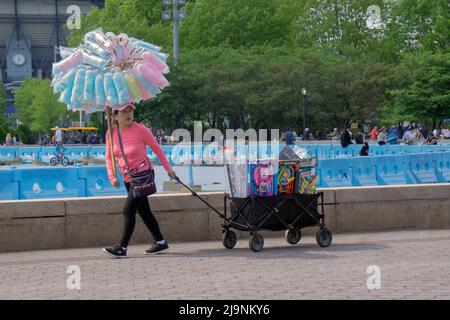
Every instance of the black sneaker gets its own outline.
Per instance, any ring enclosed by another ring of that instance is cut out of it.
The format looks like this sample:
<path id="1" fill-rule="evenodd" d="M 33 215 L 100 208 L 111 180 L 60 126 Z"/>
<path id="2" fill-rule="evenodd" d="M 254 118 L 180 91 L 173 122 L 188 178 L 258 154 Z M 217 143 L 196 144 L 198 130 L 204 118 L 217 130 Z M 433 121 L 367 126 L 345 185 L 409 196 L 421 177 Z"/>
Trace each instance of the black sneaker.
<path id="1" fill-rule="evenodd" d="M 145 251 L 145 254 L 150 255 L 156 254 L 169 249 L 167 242 L 163 243 L 165 244 L 160 244 L 156 243 L 149 249 Z"/>
<path id="2" fill-rule="evenodd" d="M 126 256 L 127 249 L 122 247 L 121 245 L 115 245 L 114 247 L 104 248 L 103 251 L 104 252 L 109 255 L 118 258 L 125 258 Z"/>

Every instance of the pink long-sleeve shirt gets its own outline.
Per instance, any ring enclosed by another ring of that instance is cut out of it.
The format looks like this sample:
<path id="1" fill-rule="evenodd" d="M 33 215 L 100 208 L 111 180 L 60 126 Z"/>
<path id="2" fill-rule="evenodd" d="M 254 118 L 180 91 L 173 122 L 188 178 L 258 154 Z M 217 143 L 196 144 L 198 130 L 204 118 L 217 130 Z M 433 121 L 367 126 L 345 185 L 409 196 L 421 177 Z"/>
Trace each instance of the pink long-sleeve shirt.
<path id="1" fill-rule="evenodd" d="M 130 169 L 140 166 L 142 164 L 146 164 L 139 168 L 139 172 L 153 167 L 150 161 L 147 161 L 146 146 L 149 146 L 156 155 L 167 172 L 171 171 L 170 165 L 164 153 L 150 129 L 143 125 L 133 122 L 130 128 L 120 130 L 123 146 Z M 126 164 L 122 154 L 119 142 L 116 125 L 112 127 L 113 136 L 114 154 L 116 158 L 122 177 L 125 182 L 130 182 L 130 178 L 126 173 Z M 112 184 L 115 178 L 113 172 L 110 153 L 108 152 L 109 146 L 108 131 L 106 137 L 106 165 L 109 179 Z"/>

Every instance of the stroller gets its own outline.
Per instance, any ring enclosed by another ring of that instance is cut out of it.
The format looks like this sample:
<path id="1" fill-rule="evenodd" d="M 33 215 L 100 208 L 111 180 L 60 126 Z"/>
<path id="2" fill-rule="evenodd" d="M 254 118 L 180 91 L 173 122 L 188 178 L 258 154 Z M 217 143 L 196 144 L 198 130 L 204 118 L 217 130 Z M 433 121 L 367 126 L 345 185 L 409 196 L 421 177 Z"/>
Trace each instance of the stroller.
<path id="1" fill-rule="evenodd" d="M 301 229 L 306 227 L 319 226 L 320 228 L 316 235 L 316 240 L 320 247 L 327 247 L 331 245 L 332 239 L 332 233 L 325 227 L 324 216 L 324 193 L 320 192 L 316 194 L 284 193 L 271 197 L 248 196 L 245 198 L 235 198 L 226 193 L 224 196 L 224 215 L 213 207 L 199 195 L 182 182 L 177 176 L 175 180 L 181 184 L 191 192 L 193 196 L 197 197 L 216 213 L 223 219 L 222 228 L 222 242 L 224 247 L 228 249 L 234 248 L 237 242 L 237 237 L 235 232 L 231 230 L 232 228 L 243 231 L 250 232 L 249 245 L 250 249 L 255 252 L 261 251 L 264 246 L 264 238 L 258 231 L 265 230 L 277 231 L 286 230 L 285 236 L 288 243 L 294 245 L 300 241 L 302 236 Z M 227 205 L 229 202 L 230 213 L 227 212 Z M 319 213 L 319 206 L 321 209 Z"/>

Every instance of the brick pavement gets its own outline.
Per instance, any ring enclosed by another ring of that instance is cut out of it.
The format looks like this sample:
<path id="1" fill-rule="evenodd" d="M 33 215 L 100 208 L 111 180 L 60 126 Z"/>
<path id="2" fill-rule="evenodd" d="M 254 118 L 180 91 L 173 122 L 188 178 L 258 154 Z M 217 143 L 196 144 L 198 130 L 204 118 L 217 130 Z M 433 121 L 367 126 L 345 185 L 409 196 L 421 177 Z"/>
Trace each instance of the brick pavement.
<path id="1" fill-rule="evenodd" d="M 335 235 L 330 248 L 320 248 L 313 237 L 304 237 L 298 246 L 290 246 L 284 239 L 275 238 L 265 239 L 265 248 L 259 253 L 250 252 L 247 239 L 239 239 L 237 246 L 231 250 L 225 250 L 220 242 L 171 243 L 170 252 L 150 257 L 142 255 L 147 246 L 130 246 L 128 259 L 112 259 L 104 255 L 99 248 L 42 251 L 0 254 L 0 299 L 207 299 L 423 299 L 450 299 L 450 230 L 427 230 Z M 367 268 L 371 265 L 379 266 L 381 272 L 380 289 L 368 289 L 367 284 L 368 277 Z M 67 280 L 71 275 L 67 273 L 67 268 L 72 265 L 79 266 L 81 273 L 80 290 L 67 288 Z"/>

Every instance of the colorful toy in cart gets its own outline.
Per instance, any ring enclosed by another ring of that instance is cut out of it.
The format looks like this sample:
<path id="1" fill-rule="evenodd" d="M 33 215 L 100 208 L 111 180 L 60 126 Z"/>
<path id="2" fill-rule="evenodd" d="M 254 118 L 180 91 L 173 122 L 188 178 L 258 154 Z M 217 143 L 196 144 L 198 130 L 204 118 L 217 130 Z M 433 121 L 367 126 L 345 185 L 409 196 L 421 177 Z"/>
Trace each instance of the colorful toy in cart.
<path id="1" fill-rule="evenodd" d="M 273 160 L 258 160 L 254 163 L 249 163 L 249 195 L 263 196 L 264 197 L 277 195 L 277 185 L 278 165 L 277 161 Z"/>
<path id="2" fill-rule="evenodd" d="M 295 185 L 296 177 L 297 173 L 300 168 L 300 161 L 279 160 L 278 183 L 278 193 L 295 193 Z"/>
<path id="3" fill-rule="evenodd" d="M 295 192 L 302 194 L 315 194 L 317 188 L 318 176 L 316 175 L 310 176 L 312 175 L 303 176 L 300 174 L 297 179 L 297 191 Z"/>
<path id="4" fill-rule="evenodd" d="M 309 159 L 305 159 L 301 160 L 301 169 L 297 172 L 296 181 L 296 193 L 305 194 L 312 194 L 316 193 L 317 185 L 318 181 L 317 168 L 317 159 L 313 158 Z"/>

